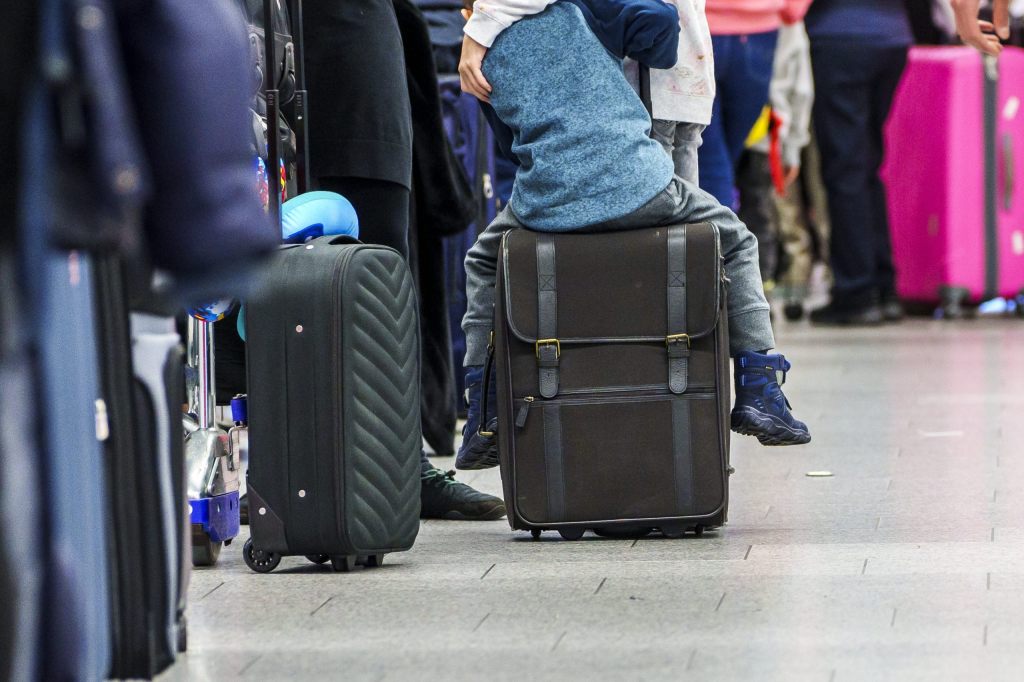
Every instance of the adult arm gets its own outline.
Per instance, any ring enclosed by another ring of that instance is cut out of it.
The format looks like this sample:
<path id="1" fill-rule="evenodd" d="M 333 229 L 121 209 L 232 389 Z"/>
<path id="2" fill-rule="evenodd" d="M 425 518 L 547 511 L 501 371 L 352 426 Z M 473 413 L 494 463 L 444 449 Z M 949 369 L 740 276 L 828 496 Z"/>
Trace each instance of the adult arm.
<path id="1" fill-rule="evenodd" d="M 524 17 L 539 13 L 556 0 L 477 0 L 474 4 L 472 15 L 465 26 L 462 52 L 459 67 L 462 90 L 471 94 L 488 103 L 491 87 L 482 73 L 482 63 L 487 50 L 502 31 Z"/>
<path id="2" fill-rule="evenodd" d="M 782 21 L 787 25 L 802 21 L 811 3 L 811 0 L 786 0 L 781 14 Z"/>
<path id="3" fill-rule="evenodd" d="M 628 57 L 650 68 L 661 69 L 672 68 L 676 63 L 678 56 L 680 25 L 679 13 L 675 5 L 657 0 L 574 0 L 575 4 L 580 8 L 591 27 L 607 49 L 620 58 Z"/>
<path id="4" fill-rule="evenodd" d="M 800 166 L 800 151 L 810 142 L 810 127 L 814 96 L 813 77 L 811 69 L 809 42 L 802 23 L 783 27 L 780 32 L 770 88 L 770 102 L 774 113 L 781 122 L 780 135 L 783 166 L 789 171 Z"/>
<path id="5" fill-rule="evenodd" d="M 955 16 L 957 31 L 964 43 L 973 47 L 981 52 L 991 55 L 998 55 L 1002 49 L 1000 38 L 1005 39 L 1009 37 L 1009 0 L 993 0 L 993 22 L 978 21 L 979 0 L 950 0 Z"/>

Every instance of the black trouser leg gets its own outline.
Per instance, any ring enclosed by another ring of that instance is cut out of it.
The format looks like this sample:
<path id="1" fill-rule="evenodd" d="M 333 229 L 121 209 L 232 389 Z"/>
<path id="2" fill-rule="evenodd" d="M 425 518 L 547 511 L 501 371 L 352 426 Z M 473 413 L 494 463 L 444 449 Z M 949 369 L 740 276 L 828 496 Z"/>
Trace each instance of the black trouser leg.
<path id="1" fill-rule="evenodd" d="M 876 272 L 876 286 L 883 297 L 895 294 L 895 270 L 892 257 L 891 236 L 889 227 L 886 191 L 879 174 L 879 169 L 884 159 L 884 145 L 883 130 L 890 111 L 896 90 L 907 61 L 907 51 L 902 48 L 894 48 L 883 62 L 877 78 L 872 102 L 873 148 L 878 157 L 872 161 L 874 170 L 871 180 L 871 204 L 874 212 Z"/>
<path id="2" fill-rule="evenodd" d="M 882 127 L 906 57 L 905 48 L 874 47 L 858 42 L 822 40 L 811 46 L 816 92 L 814 122 L 822 157 L 822 175 L 827 190 L 832 227 L 831 258 L 834 278 L 833 299 L 838 305 L 858 306 L 870 302 L 879 294 L 879 277 L 889 283 L 892 279 L 891 250 L 886 216 L 885 195 L 878 173 L 882 158 Z"/>
<path id="3" fill-rule="evenodd" d="M 771 175 L 768 155 L 760 151 L 748 150 L 742 156 L 737 169 L 736 182 L 739 193 L 739 206 L 738 217 L 758 239 L 759 261 L 762 280 L 766 282 L 772 281 L 776 278 L 778 267 L 778 220 L 773 195 L 775 191 Z"/>
<path id="4" fill-rule="evenodd" d="M 320 189 L 341 194 L 353 204 L 359 219 L 360 238 L 363 242 L 388 246 L 398 251 L 407 261 L 409 256 L 408 234 L 409 228 L 410 190 L 397 183 L 357 177 L 320 177 L 319 182 Z"/>

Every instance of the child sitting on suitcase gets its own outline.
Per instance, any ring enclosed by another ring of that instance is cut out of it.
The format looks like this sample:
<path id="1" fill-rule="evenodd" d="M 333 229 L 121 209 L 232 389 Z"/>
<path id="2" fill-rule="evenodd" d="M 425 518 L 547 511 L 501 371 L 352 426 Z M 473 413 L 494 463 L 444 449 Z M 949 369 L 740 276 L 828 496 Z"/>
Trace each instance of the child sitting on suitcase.
<path id="1" fill-rule="evenodd" d="M 680 223 L 710 222 L 718 227 L 727 275 L 731 280 L 729 296 L 730 351 L 734 358 L 737 396 L 731 423 L 733 431 L 757 437 L 765 445 L 803 444 L 811 440 L 807 426 L 792 416 L 776 375 L 791 368 L 783 356 L 767 352 L 774 347 L 773 331 L 759 273 L 757 241 L 733 213 L 697 187 L 673 175 L 673 161 L 649 135 L 650 116 L 624 76 L 621 61 L 606 48 L 589 27 L 579 8 L 564 0 L 507 28 L 494 42 L 483 63 L 484 75 L 493 87 L 490 99 L 497 115 L 513 131 L 513 150 L 521 163 L 510 202 L 481 235 L 466 257 L 468 309 L 463 324 L 467 340 L 467 385 L 473 387 L 465 439 L 455 466 L 464 469 L 486 468 L 498 464 L 496 440 L 480 433 L 479 424 L 495 425 L 491 415 L 480 415 L 480 369 L 486 361 L 489 335 L 492 328 L 496 261 L 503 232 L 517 227 L 554 232 L 625 230 Z M 624 45 L 632 38 L 650 36 L 627 18 L 620 22 Z M 637 12 L 632 18 L 645 21 L 678 22 L 672 16 Z"/>

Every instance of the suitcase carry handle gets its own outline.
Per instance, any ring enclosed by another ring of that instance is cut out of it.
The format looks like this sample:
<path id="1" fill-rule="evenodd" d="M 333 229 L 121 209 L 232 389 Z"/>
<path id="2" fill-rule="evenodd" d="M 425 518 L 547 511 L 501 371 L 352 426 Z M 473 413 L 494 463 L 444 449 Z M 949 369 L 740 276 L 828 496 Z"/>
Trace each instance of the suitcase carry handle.
<path id="1" fill-rule="evenodd" d="M 650 71 L 649 67 L 643 64 L 639 64 L 639 95 L 648 113 L 653 121 L 653 106 L 651 92 Z"/>
<path id="2" fill-rule="evenodd" d="M 1002 140 L 1003 187 L 1003 210 L 1007 212 L 1012 210 L 1013 203 L 1015 192 L 1015 164 L 1013 142 L 1013 136 L 1009 133 L 1004 133 Z"/>
<path id="3" fill-rule="evenodd" d="M 338 245 L 350 244 L 357 245 L 363 243 L 358 239 L 349 235 L 337 235 L 330 237 L 326 243 L 333 246 Z"/>
<path id="4" fill-rule="evenodd" d="M 289 0 L 289 14 L 292 24 L 294 67 L 295 71 L 294 122 L 296 141 L 296 157 L 297 193 L 302 194 L 308 191 L 309 177 L 308 136 L 308 95 L 305 82 L 303 20 L 302 0 Z M 268 209 L 273 221 L 280 225 L 282 203 L 279 189 L 276 185 L 276 171 L 280 166 L 282 155 L 280 135 L 268 135 L 268 170 L 273 177 L 274 191 L 270 192 L 270 204 Z M 269 78 L 264 80 L 268 127 L 275 126 L 280 117 L 282 104 L 277 83 Z M 264 25 L 272 28 L 267 33 L 273 34 L 274 0 L 263 0 Z M 277 64 L 275 39 L 265 39 L 265 61 L 268 65 Z"/>
<path id="5" fill-rule="evenodd" d="M 264 81 L 264 92 L 268 130 L 267 145 L 267 166 L 271 189 L 269 196 L 268 211 L 274 224 L 280 229 L 281 221 L 281 189 L 278 174 L 282 156 L 280 137 L 277 130 L 280 112 L 280 104 L 276 78 L 266 77 Z M 265 36 L 269 35 L 269 39 L 264 38 L 265 62 L 269 73 L 272 65 L 276 65 L 276 48 L 273 29 L 273 21 L 274 13 L 273 0 L 263 0 Z"/>

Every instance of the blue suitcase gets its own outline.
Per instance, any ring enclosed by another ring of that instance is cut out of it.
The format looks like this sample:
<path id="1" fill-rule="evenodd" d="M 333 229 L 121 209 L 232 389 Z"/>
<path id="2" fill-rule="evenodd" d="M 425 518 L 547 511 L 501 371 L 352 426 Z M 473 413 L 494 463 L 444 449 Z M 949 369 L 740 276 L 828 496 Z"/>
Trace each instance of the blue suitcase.
<path id="1" fill-rule="evenodd" d="M 38 679 L 36 652 L 40 624 L 43 575 L 44 553 L 39 541 L 42 536 L 41 513 L 42 485 L 39 466 L 40 448 L 34 427 L 36 407 L 32 373 L 33 365 L 21 316 L 25 309 L 14 273 L 15 255 L 9 251 L 0 251 L 0 289 L 6 293 L 0 299 L 0 385 L 4 394 L 0 404 L 0 541 L 5 550 L 0 554 L 0 593 L 5 595 L 4 607 L 0 613 L 0 679 L 18 682 Z"/>
<path id="2" fill-rule="evenodd" d="M 44 250 L 40 234 L 34 247 L 28 247 L 32 283 L 29 296 L 34 343 L 39 363 L 36 379 L 42 421 L 39 465 L 42 477 L 44 526 L 41 544 L 44 556 L 37 566 L 43 570 L 42 637 L 38 647 L 41 679 L 104 679 L 109 673 L 111 643 L 109 610 L 106 503 L 109 497 L 103 480 L 104 460 L 100 439 L 108 432 L 100 389 L 91 260 L 82 253 Z"/>
<path id="3" fill-rule="evenodd" d="M 21 318 L 35 362 L 33 376 L 36 398 L 36 423 L 26 426 L 39 435 L 40 519 L 41 530 L 37 539 L 41 559 L 32 567 L 42 575 L 42 592 L 34 675 L 39 679 L 94 680 L 107 678 L 110 668 L 110 636 L 106 494 L 101 438 L 106 436 L 105 409 L 100 392 L 95 304 L 91 259 L 84 253 L 57 248 L 53 241 L 56 228 L 64 228 L 78 217 L 57 215 L 58 175 L 54 170 L 56 132 L 50 128 L 52 110 L 39 83 L 27 95 L 21 219 L 18 227 L 20 276 L 25 311 Z M 57 4 L 51 1 L 43 5 L 52 33 L 53 39 Z"/>

